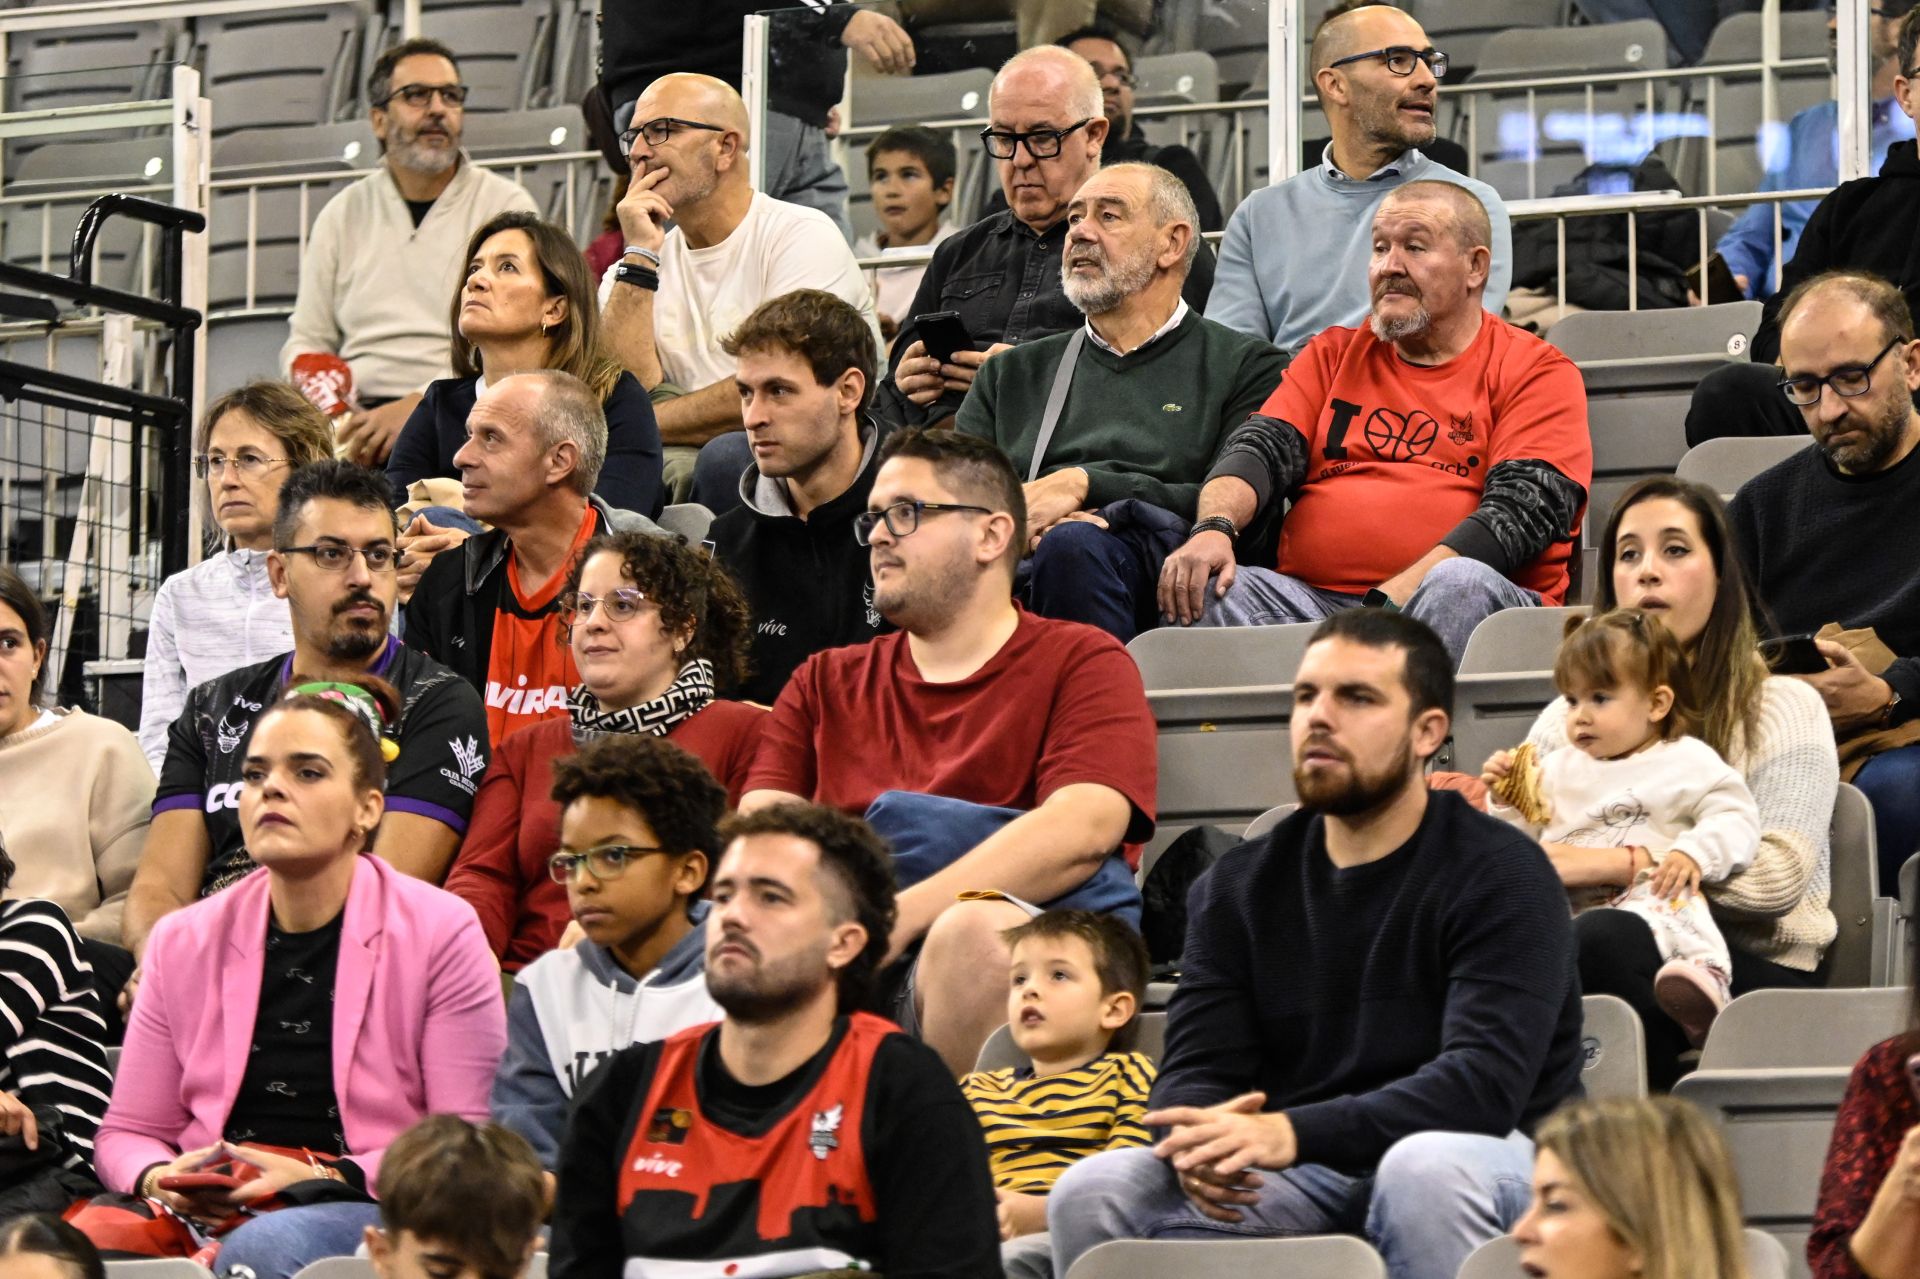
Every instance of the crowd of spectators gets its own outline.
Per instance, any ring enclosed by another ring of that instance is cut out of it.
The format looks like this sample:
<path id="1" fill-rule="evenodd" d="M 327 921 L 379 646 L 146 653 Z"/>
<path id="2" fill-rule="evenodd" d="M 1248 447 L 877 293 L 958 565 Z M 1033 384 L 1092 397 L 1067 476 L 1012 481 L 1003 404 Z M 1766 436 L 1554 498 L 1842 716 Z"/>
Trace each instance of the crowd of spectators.
<path id="1" fill-rule="evenodd" d="M 1640 481 L 1586 530 L 1595 461 L 1579 368 L 1501 314 L 1512 262 L 1508 216 L 1491 188 L 1430 158 L 1446 56 L 1400 8 L 1344 4 L 1316 32 L 1309 69 L 1333 136 L 1317 166 L 1229 210 L 1218 265 L 1204 237 L 1224 215 L 1190 151 L 1151 145 L 1135 126 L 1131 39 L 1081 3 L 1034 0 L 984 106 L 1003 208 L 955 225 L 953 146 L 927 128 L 890 129 L 865 150 L 881 229 L 862 253 L 932 251 L 929 264 L 858 268 L 825 144 L 845 54 L 789 79 L 756 138 L 737 88 L 737 21 L 693 10 L 641 30 L 608 18 L 606 83 L 632 170 L 599 289 L 578 245 L 459 149 L 466 91 L 450 49 L 413 39 L 381 55 L 368 87 L 383 163 L 320 215 L 278 380 L 238 387 L 206 408 L 192 450 L 220 547 L 158 592 L 139 732 L 42 698 L 50 619 L 25 581 L 0 578 L 0 1266 L 100 1279 L 97 1253 L 199 1256 L 223 1276 L 275 1279 L 363 1248 L 382 1279 L 516 1278 L 543 1249 L 556 1279 L 675 1273 L 1056 1277 L 1107 1240 L 1358 1233 L 1398 1279 L 1452 1279 L 1477 1246 L 1511 1231 L 1530 1274 L 1744 1277 L 1737 1183 L 1712 1126 L 1678 1101 L 1583 1102 L 1582 993 L 1622 997 L 1644 1025 L 1649 1084 L 1666 1093 L 1728 1000 L 1753 989 L 1825 985 L 1835 933 L 1829 829 L 1843 778 L 1869 795 L 1887 884 L 1920 845 L 1920 569 L 1902 523 L 1920 425 L 1915 268 L 1897 245 L 1915 143 L 1890 139 L 1883 176 L 1838 187 L 1792 235 L 1759 358 L 1702 382 L 1688 433 L 1806 432 L 1810 445 L 1722 499 L 1673 476 Z M 1149 1027 L 1138 860 L 1157 823 L 1156 724 L 1126 640 L 1157 627 L 1317 623 L 1289 683 L 1292 814 L 1213 865 L 1188 898 L 1177 985 Z M 1837 1126 L 1809 1254 L 1817 1275 L 1891 1279 L 1920 1265 L 1920 1141 L 1908 1031 L 1861 1060 Z M 1599 554 L 1590 615 L 1567 626 L 1549 703 L 1516 749 L 1436 780 L 1467 636 L 1494 611 L 1567 603 L 1582 530 Z M 905 72 L 914 42 L 891 16 L 836 5 L 806 16 L 808 38 Z M 1875 12 L 1876 93 L 1914 114 L 1920 13 Z M 704 546 L 655 522 L 688 493 L 717 513 Z M 1807 638 L 1813 668 L 1770 670 L 1765 632 Z M 974 1069 L 998 1029 L 1019 1065 Z M 1739 285 L 1764 295 L 1773 265 L 1748 256 Z M 1794 123 L 1811 150 L 1833 125 L 1816 114 Z"/>

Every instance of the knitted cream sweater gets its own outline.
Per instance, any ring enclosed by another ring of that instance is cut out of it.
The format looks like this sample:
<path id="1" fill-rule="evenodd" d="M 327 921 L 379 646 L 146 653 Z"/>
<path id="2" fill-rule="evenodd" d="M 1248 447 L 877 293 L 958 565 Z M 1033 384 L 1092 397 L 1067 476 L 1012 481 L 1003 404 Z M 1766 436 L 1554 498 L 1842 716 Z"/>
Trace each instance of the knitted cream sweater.
<path id="1" fill-rule="evenodd" d="M 6 895 L 10 898 L 42 898 L 60 905 L 81 935 L 119 945 L 124 900 L 143 850 L 157 781 L 133 734 L 118 723 L 77 710 L 63 710 L 48 725 L 28 727 L 0 741 L 0 835 L 17 868 Z"/>
<path id="2" fill-rule="evenodd" d="M 1728 942 L 1754 955 L 1800 971 L 1814 971 L 1838 929 L 1830 908 L 1829 832 L 1839 778 L 1837 752 L 1830 720 L 1818 694 L 1802 680 L 1774 675 L 1763 682 L 1761 711 L 1753 741 L 1727 761 L 1745 777 L 1759 811 L 1762 839 L 1752 865 L 1721 883 L 1703 886 Z M 1556 698 L 1541 714 L 1527 737 L 1541 757 L 1569 745 L 1565 733 L 1566 701 Z"/>

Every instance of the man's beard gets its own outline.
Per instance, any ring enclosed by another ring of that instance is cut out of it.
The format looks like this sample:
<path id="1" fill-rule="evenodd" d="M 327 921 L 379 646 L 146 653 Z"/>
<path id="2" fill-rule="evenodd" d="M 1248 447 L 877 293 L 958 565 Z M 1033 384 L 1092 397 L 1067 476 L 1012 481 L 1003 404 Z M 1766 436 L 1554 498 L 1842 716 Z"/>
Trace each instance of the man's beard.
<path id="1" fill-rule="evenodd" d="M 1859 442 L 1832 449 L 1826 443 L 1826 435 L 1819 438 L 1818 445 L 1832 463 L 1850 475 L 1874 474 L 1885 466 L 1899 447 L 1909 418 L 1914 411 L 1912 397 L 1905 392 L 1903 383 L 1901 394 L 1890 399 L 1884 412 L 1875 420 L 1858 428 L 1864 438 Z M 1853 425 L 1847 421 L 1837 424 L 1843 428 Z"/>
<path id="2" fill-rule="evenodd" d="M 1360 816 L 1379 809 L 1399 795 L 1418 771 L 1410 738 L 1404 741 L 1396 759 L 1378 771 L 1367 774 L 1348 756 L 1342 774 L 1331 777 L 1326 769 L 1308 772 L 1296 765 L 1293 774 L 1296 792 L 1302 808 L 1340 817 Z"/>
<path id="3" fill-rule="evenodd" d="M 1396 96 L 1390 99 L 1377 100 L 1355 116 L 1362 133 L 1371 141 L 1398 152 L 1431 144 L 1437 135 L 1437 95 L 1434 101 L 1434 112 L 1424 126 L 1407 124 L 1399 115 L 1400 98 Z M 1350 174 L 1353 179 L 1366 178 L 1367 174 Z"/>
<path id="4" fill-rule="evenodd" d="M 939 629 L 963 605 L 972 577 L 971 563 L 957 560 L 941 565 L 923 564 L 916 571 L 918 580 L 911 580 L 904 571 L 888 585 L 875 584 L 873 609 L 900 630 L 924 634 Z"/>
<path id="5" fill-rule="evenodd" d="M 355 595 L 340 605 L 327 635 L 327 653 L 331 660 L 343 662 L 365 662 L 381 649 L 387 638 L 388 611 L 380 601 L 368 595 Z M 342 623 L 338 615 L 345 609 L 361 603 L 369 603 L 380 610 L 378 625 L 363 626 L 353 623 Z"/>
<path id="6" fill-rule="evenodd" d="M 459 161 L 458 137 L 452 129 L 442 124 L 452 145 L 442 149 L 423 146 L 419 129 L 405 134 L 388 149 L 395 163 L 411 172 L 427 176 L 436 176 L 452 169 Z"/>
<path id="7" fill-rule="evenodd" d="M 787 1015 L 835 980 L 826 963 L 825 943 L 779 964 L 768 964 L 754 951 L 756 966 L 746 971 L 708 968 L 706 976 L 709 995 L 733 1021 L 749 1024 L 763 1024 Z M 751 945 L 736 938 L 725 939 L 741 945 Z"/>
<path id="8" fill-rule="evenodd" d="M 1085 315 L 1100 315 L 1112 310 L 1130 297 L 1146 288 L 1153 276 L 1154 258 L 1150 245 L 1130 259 L 1114 262 L 1098 247 L 1088 244 L 1072 248 L 1062 266 L 1062 288 L 1068 300 Z M 1099 278 L 1089 279 L 1074 275 L 1072 269 L 1077 262 L 1090 262 L 1103 270 Z"/>
<path id="9" fill-rule="evenodd" d="M 1417 289 L 1408 280 L 1398 280 L 1401 287 L 1386 288 L 1397 281 L 1384 281 L 1383 286 L 1374 292 L 1374 308 L 1369 315 L 1369 324 L 1376 337 L 1383 342 L 1396 342 L 1421 335 L 1431 329 L 1432 317 Z M 1390 292 L 1413 298 L 1417 309 L 1411 314 L 1387 318 L 1379 314 L 1378 305 Z"/>

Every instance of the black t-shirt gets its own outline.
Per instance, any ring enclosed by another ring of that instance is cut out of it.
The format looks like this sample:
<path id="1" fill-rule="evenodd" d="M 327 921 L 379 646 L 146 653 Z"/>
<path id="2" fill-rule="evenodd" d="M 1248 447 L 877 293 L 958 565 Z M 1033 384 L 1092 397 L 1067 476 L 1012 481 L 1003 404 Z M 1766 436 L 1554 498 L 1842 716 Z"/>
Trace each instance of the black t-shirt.
<path id="1" fill-rule="evenodd" d="M 245 849 L 238 814 L 246 743 L 258 714 L 278 698 L 291 671 L 291 653 L 236 670 L 193 689 L 171 729 L 153 812 L 197 806 L 203 813 L 212 850 L 200 884 L 203 898 L 227 887 L 256 868 Z M 401 751 L 388 769 L 386 810 L 433 817 L 464 836 L 473 801 L 490 756 L 484 709 L 476 691 L 451 670 L 390 638 L 369 672 L 397 687 L 403 707 L 393 735 Z"/>
<path id="2" fill-rule="evenodd" d="M 415 227 L 420 225 L 433 207 L 435 200 L 429 199 L 427 200 L 405 200 L 410 216 Z"/>
<path id="3" fill-rule="evenodd" d="M 347 1151 L 332 1075 L 332 1019 L 335 978 L 344 912 L 323 927 L 304 933 L 285 933 L 269 918 L 259 1002 L 248 1063 L 223 1134 L 228 1141 L 296 1148 L 337 1155 Z"/>
<path id="4" fill-rule="evenodd" d="M 1001 1275 L 995 1200 L 980 1123 L 937 1056 L 917 1041 L 896 1031 L 874 1049 L 859 1135 L 875 1197 L 875 1219 L 863 1236 L 836 1240 L 889 1279 L 975 1279 Z M 625 1048 L 590 1075 L 577 1097 L 558 1163 L 559 1188 L 553 1220 L 550 1272 L 556 1279 L 621 1279 L 629 1255 L 626 1231 L 633 1226 L 620 1210 L 620 1176 L 662 1055 L 660 1041 Z M 768 1132 L 815 1088 L 846 1033 L 848 1018 L 840 1019 L 825 1048 L 787 1077 L 764 1086 L 747 1086 L 731 1078 L 719 1058 L 715 1033 L 700 1048 L 696 1077 L 701 1109 L 715 1124 L 749 1142 Z M 728 1234 L 727 1223 L 716 1221 L 723 1200 L 749 1215 L 736 1228 L 752 1232 L 752 1199 L 720 1185 L 698 1224 L 716 1238 Z M 695 1204 L 690 1193 L 684 1207 L 691 1215 Z"/>

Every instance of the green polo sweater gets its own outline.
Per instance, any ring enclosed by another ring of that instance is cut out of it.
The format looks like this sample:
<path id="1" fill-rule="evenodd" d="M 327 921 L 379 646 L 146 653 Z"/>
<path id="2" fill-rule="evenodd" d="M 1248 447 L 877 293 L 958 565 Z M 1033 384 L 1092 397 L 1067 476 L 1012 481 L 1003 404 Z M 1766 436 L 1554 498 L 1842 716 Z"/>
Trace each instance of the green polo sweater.
<path id="1" fill-rule="evenodd" d="M 1199 492 L 1222 441 L 1278 386 L 1288 359 L 1263 339 L 1229 329 L 1191 310 L 1174 330 L 1123 357 L 1101 348 L 1089 337 L 1082 345 L 1068 399 L 1046 452 L 1042 474 L 1078 465 L 1089 473 L 1088 508 L 1097 508 L 1123 498 L 1138 498 L 1192 520 Z M 991 440 L 1010 456 L 1020 477 L 1026 478 L 1055 371 L 1071 334 L 1057 334 L 1005 351 L 984 363 L 957 414 L 956 429 Z"/>

